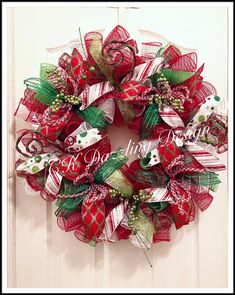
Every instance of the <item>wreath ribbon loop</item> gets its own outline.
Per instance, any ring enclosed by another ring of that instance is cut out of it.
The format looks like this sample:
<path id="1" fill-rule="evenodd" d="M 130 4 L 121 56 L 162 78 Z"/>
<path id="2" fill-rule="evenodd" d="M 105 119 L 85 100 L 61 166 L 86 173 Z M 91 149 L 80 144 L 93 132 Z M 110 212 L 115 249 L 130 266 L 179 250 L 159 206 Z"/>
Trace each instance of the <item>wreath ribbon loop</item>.
<path id="1" fill-rule="evenodd" d="M 170 177 L 168 184 L 169 194 L 171 198 L 170 202 L 172 211 L 174 217 L 175 225 L 177 229 L 184 225 L 189 223 L 191 217 L 192 211 L 192 199 L 190 193 L 185 190 L 182 186 L 180 181 L 177 179 L 177 175 L 187 172 L 203 172 L 205 168 L 186 167 L 185 162 L 185 156 L 181 154 L 180 149 L 176 146 L 174 142 L 166 145 L 160 145 L 158 149 L 161 161 L 165 169 L 166 174 Z"/>

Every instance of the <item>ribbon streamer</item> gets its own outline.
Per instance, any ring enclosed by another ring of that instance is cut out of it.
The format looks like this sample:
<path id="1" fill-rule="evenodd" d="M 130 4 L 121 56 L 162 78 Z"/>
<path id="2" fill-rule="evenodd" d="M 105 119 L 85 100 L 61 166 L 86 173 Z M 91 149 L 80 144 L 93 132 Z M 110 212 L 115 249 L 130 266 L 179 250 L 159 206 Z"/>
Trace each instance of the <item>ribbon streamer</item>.
<path id="1" fill-rule="evenodd" d="M 122 202 L 111 211 L 107 216 L 105 220 L 105 224 L 103 232 L 103 239 L 106 240 L 112 240 L 112 237 L 116 229 L 121 222 L 124 216 L 124 214 L 127 208 L 128 202 L 125 200 L 126 201 Z"/>

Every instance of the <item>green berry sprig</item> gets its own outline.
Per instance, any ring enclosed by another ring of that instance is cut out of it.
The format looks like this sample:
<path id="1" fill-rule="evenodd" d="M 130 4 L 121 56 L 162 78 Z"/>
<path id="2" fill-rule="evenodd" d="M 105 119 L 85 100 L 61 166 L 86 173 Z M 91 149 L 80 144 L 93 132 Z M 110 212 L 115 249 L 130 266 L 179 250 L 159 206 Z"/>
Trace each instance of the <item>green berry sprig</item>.
<path id="1" fill-rule="evenodd" d="M 56 99 L 52 102 L 52 112 L 57 112 L 60 106 L 64 101 L 64 89 L 62 89 L 59 94 L 56 95 Z"/>
<path id="2" fill-rule="evenodd" d="M 136 226 L 136 222 L 138 219 L 137 213 L 139 208 L 139 204 L 140 202 L 145 200 L 151 197 L 153 195 L 151 194 L 147 194 L 142 190 L 140 190 L 138 194 L 133 195 L 133 201 L 131 205 L 129 207 L 129 220 L 128 225 L 131 227 L 132 231 L 133 234 L 137 234 L 139 230 L 139 226 Z"/>
<path id="3" fill-rule="evenodd" d="M 174 96 L 170 96 L 169 98 L 164 95 L 156 94 L 151 94 L 149 98 L 149 104 L 153 104 L 154 102 L 159 105 L 163 104 L 167 105 L 171 105 L 174 109 L 179 111 L 180 112 L 184 111 L 184 107 L 181 99 L 177 98 L 172 97 Z"/>
<path id="4" fill-rule="evenodd" d="M 65 89 L 62 89 L 59 94 L 56 95 L 56 99 L 52 102 L 52 112 L 57 112 L 61 104 L 67 102 L 65 103 L 69 103 L 73 105 L 76 105 L 81 103 L 81 98 L 73 95 L 65 95 L 64 90 Z"/>
<path id="5" fill-rule="evenodd" d="M 169 83 L 162 73 L 160 73 L 160 77 L 158 78 L 157 82 L 159 85 L 163 93 L 166 94 L 168 93 L 168 89 Z"/>
<path id="6" fill-rule="evenodd" d="M 64 96 L 64 98 L 65 102 L 69 103 L 73 105 L 77 105 L 81 103 L 81 101 L 80 97 L 79 97 L 72 95 L 68 95 Z"/>
<path id="7" fill-rule="evenodd" d="M 171 105 L 174 109 L 179 111 L 180 112 L 184 111 L 183 103 L 181 99 L 179 98 L 175 98 L 175 97 L 171 95 L 171 92 L 169 88 L 169 83 L 165 77 L 164 76 L 162 72 L 158 72 L 159 77 L 157 80 L 157 86 L 158 90 L 161 94 L 158 93 L 150 95 L 149 98 L 149 104 L 151 104 L 155 103 L 159 105 L 163 104 L 167 105 Z"/>
<path id="8" fill-rule="evenodd" d="M 114 189 L 109 189 L 109 193 L 111 198 L 113 199 L 117 197 L 119 197 L 121 201 L 126 197 L 125 194 L 121 193 L 121 192 Z"/>
<path id="9" fill-rule="evenodd" d="M 62 73 L 61 73 L 55 69 L 47 69 L 46 72 L 49 76 L 53 76 L 53 75 L 57 76 L 57 77 L 53 79 L 52 83 L 55 84 L 57 84 L 61 82 L 61 79 Z"/>
<path id="10" fill-rule="evenodd" d="M 109 189 L 109 193 L 111 198 L 112 199 L 116 198 L 119 194 L 120 196 L 120 192 L 116 191 L 118 190 L 113 189 Z"/>
<path id="11" fill-rule="evenodd" d="M 63 102 L 63 100 L 59 98 L 58 94 L 57 97 L 52 103 L 52 107 L 51 108 L 52 112 L 57 112 L 60 106 Z"/>
<path id="12" fill-rule="evenodd" d="M 157 93 L 149 96 L 149 104 L 153 104 L 154 102 L 158 104 L 165 103 L 168 97 L 169 87 L 169 83 L 165 77 L 164 77 L 163 73 L 159 71 L 157 74 L 159 75 L 159 76 L 156 83 L 157 84 L 157 88 L 160 93 L 163 93 L 161 94 Z"/>
<path id="13" fill-rule="evenodd" d="M 178 98 L 171 97 L 169 100 L 171 105 L 174 109 L 180 111 L 178 112 L 183 112 L 184 110 L 184 108 L 182 100 Z"/>

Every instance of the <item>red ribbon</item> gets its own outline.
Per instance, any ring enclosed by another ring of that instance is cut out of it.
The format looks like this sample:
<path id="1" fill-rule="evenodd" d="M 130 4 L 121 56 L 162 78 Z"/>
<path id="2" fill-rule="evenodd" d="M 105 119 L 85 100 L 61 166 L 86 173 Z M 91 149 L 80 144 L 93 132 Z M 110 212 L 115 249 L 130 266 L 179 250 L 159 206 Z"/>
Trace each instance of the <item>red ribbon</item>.
<path id="1" fill-rule="evenodd" d="M 108 190 L 105 186 L 101 185 L 95 185 L 93 175 L 87 171 L 75 179 L 75 183 L 78 183 L 82 178 L 86 177 L 91 184 L 85 193 L 87 194 L 82 204 L 82 212 L 71 213 L 73 214 L 67 218 L 62 215 L 59 216 L 57 221 L 60 228 L 66 231 L 70 231 L 76 229 L 75 236 L 84 242 L 90 242 L 93 238 L 96 242 L 103 231 L 105 220 L 105 205 L 103 200 L 108 194 Z"/>
<path id="2" fill-rule="evenodd" d="M 197 56 L 195 52 L 190 53 L 182 55 L 178 49 L 172 45 L 171 45 L 164 51 L 164 55 L 165 61 L 169 64 L 169 68 L 170 68 L 174 71 L 186 71 L 193 72 L 196 70 L 197 66 Z"/>
<path id="3" fill-rule="evenodd" d="M 52 107 L 48 107 L 44 112 L 39 131 L 43 135 L 48 139 L 52 141 L 54 141 L 57 139 L 61 132 L 65 127 L 70 119 L 72 115 L 71 108 L 72 110 L 72 105 L 68 104 L 65 104 L 61 105 L 59 110 L 53 115 L 51 108 Z"/>
<path id="4" fill-rule="evenodd" d="M 183 174 L 186 172 L 203 172 L 205 168 L 189 166 L 186 166 L 185 160 L 185 156 L 181 152 L 174 142 L 164 145 L 159 145 L 158 149 L 161 161 L 161 163 L 165 170 L 165 172 L 170 178 L 168 185 L 169 193 L 173 200 L 171 204 L 171 208 L 175 223 L 176 228 L 178 229 L 184 225 L 189 223 L 193 212 L 193 204 L 191 198 L 191 194 L 185 190 L 180 181 L 175 176 L 179 174 Z"/>
<path id="5" fill-rule="evenodd" d="M 91 184 L 90 192 L 86 197 L 83 202 L 82 207 L 82 217 L 84 229 L 84 237 L 89 240 L 89 241 L 93 239 L 97 240 L 103 231 L 104 226 L 105 222 L 105 210 L 104 199 L 108 194 L 108 190 L 105 186 L 101 185 L 95 185 L 93 175 L 88 173 L 87 177 L 89 180 Z"/>

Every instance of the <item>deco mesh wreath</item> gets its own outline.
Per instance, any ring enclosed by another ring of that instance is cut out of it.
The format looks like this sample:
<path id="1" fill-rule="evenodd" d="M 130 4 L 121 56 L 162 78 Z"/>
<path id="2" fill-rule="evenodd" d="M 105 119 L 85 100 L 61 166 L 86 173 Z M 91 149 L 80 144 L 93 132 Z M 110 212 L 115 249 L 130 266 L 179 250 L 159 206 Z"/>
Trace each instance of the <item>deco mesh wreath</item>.
<path id="1" fill-rule="evenodd" d="M 215 191 L 220 180 L 215 172 L 225 169 L 224 165 L 220 163 L 216 155 L 227 150 L 227 118 L 214 112 L 220 101 L 213 86 L 202 78 L 203 65 L 197 69 L 197 56 L 195 52 L 183 54 L 180 49 L 170 43 L 163 46 L 158 42 L 142 43 L 141 54 L 138 54 L 137 44 L 123 27 L 117 25 L 105 40 L 99 32 L 90 32 L 85 35 L 82 50 L 73 49 L 72 54 L 63 53 L 56 65 L 42 63 L 40 67 L 40 77 L 25 80 L 26 90 L 14 114 L 32 124 L 32 128 L 18 131 L 16 146 L 19 156 L 15 166 L 17 175 L 25 178 L 28 185 L 35 191 L 40 192 L 41 197 L 49 202 L 56 201 L 57 208 L 56 213 L 59 228 L 67 232 L 73 231 L 78 239 L 91 245 L 101 241 L 114 241 L 128 239 L 138 247 L 150 247 L 152 243 L 170 240 L 170 230 L 172 223 L 178 229 L 194 220 L 196 205 L 203 211 L 210 205 L 213 198 L 209 191 Z M 140 145 L 141 158 L 127 165 L 128 158 L 124 155 L 122 149 L 111 151 L 111 146 L 106 131 L 111 124 L 128 127 L 141 138 Z M 94 150 L 99 150 L 101 161 L 94 161 Z"/>

